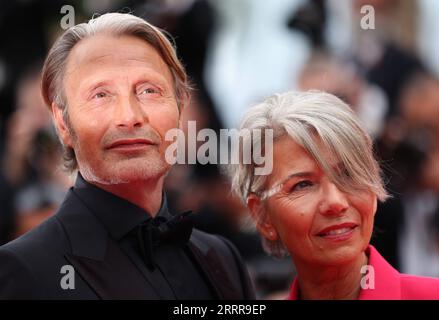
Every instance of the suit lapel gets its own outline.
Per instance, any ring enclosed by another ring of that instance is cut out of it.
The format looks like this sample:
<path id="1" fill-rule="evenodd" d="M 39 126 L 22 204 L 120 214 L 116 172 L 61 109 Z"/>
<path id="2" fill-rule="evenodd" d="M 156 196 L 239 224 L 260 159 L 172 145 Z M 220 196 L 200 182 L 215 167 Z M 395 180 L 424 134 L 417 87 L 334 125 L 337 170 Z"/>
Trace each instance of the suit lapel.
<path id="1" fill-rule="evenodd" d="M 157 292 L 150 286 L 146 285 L 145 280 L 118 246 L 118 245 L 108 238 L 106 255 L 103 260 L 96 260 L 81 256 L 75 255 L 66 255 L 66 259 L 71 263 L 76 271 L 89 285 L 101 299 L 147 299 L 160 298 Z"/>
<path id="2" fill-rule="evenodd" d="M 72 252 L 65 255 L 65 258 L 71 263 L 75 270 L 97 295 L 100 299 L 160 299 L 161 297 L 152 285 L 148 285 L 144 276 L 122 250 L 119 245 L 112 240 L 103 226 L 74 193 L 69 191 L 65 200 L 58 213 L 58 217 L 67 233 L 72 247 Z"/>
<path id="3" fill-rule="evenodd" d="M 161 299 L 166 299 L 175 298 L 175 296 L 166 280 L 161 273 L 158 267 L 151 271 L 147 269 L 144 262 L 139 255 L 135 252 L 133 247 L 127 245 L 122 248 L 124 252 L 128 255 L 131 261 L 137 268 L 138 272 L 140 272 L 153 289 L 156 295 Z"/>
<path id="4" fill-rule="evenodd" d="M 72 265 L 80 276 L 101 299 L 164 299 L 174 296 L 169 292 L 169 285 L 163 284 L 154 273 L 147 272 L 145 267 L 135 254 L 128 248 L 122 248 L 112 240 L 102 224 L 75 193 L 70 190 L 57 215 L 69 238 L 72 252 L 64 256 Z M 201 238 L 197 237 L 195 229 L 188 244 L 189 252 L 200 267 L 216 295 L 220 299 L 238 299 L 242 298 L 238 290 L 231 280 L 222 260 L 215 249 L 205 243 Z"/>

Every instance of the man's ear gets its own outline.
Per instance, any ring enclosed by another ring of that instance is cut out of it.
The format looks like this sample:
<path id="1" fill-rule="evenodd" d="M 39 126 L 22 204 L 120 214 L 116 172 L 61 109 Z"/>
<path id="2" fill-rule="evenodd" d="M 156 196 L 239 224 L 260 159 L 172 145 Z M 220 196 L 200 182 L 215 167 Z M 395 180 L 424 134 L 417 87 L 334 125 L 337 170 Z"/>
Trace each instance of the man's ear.
<path id="1" fill-rule="evenodd" d="M 185 95 L 180 104 L 179 108 L 179 112 L 178 127 L 179 129 L 183 129 L 183 125 L 182 121 L 183 117 L 183 113 L 188 106 L 189 106 L 191 97 L 189 96 L 191 95 Z"/>
<path id="2" fill-rule="evenodd" d="M 270 241 L 274 241 L 278 240 L 278 234 L 276 228 L 272 225 L 271 219 L 269 215 L 266 211 L 265 207 L 263 203 L 257 195 L 251 192 L 247 199 L 247 206 L 253 219 L 256 221 L 256 226 L 261 235 Z"/>
<path id="3" fill-rule="evenodd" d="M 58 106 L 54 101 L 51 106 L 54 123 L 55 125 L 60 138 L 63 144 L 66 146 L 72 147 L 71 135 L 63 117 L 63 113 L 62 109 L 58 107 Z"/>
<path id="4" fill-rule="evenodd" d="M 178 129 L 181 129 L 179 130 L 183 129 L 183 126 L 181 112 L 178 120 Z"/>

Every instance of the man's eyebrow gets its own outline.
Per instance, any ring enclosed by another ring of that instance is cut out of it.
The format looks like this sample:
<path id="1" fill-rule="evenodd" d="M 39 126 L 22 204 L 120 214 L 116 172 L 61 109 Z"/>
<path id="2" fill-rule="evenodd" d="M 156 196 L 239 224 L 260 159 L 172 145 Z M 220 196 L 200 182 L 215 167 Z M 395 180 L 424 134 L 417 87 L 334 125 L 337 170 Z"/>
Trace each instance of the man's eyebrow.
<path id="1" fill-rule="evenodd" d="M 137 79 L 134 83 L 135 86 L 138 86 L 146 83 L 153 84 L 157 83 L 158 84 L 163 86 L 167 83 L 165 79 L 157 75 L 150 75 L 146 76 L 142 76 Z"/>
<path id="2" fill-rule="evenodd" d="M 99 87 L 109 85 L 111 82 L 111 80 L 101 80 L 99 81 L 92 81 L 85 86 L 85 91 L 91 91 Z"/>
<path id="3" fill-rule="evenodd" d="M 90 58 L 89 59 L 86 63 L 94 62 L 92 63 L 94 63 L 107 57 L 112 56 L 112 54 L 105 54 L 103 55 L 102 55 Z"/>

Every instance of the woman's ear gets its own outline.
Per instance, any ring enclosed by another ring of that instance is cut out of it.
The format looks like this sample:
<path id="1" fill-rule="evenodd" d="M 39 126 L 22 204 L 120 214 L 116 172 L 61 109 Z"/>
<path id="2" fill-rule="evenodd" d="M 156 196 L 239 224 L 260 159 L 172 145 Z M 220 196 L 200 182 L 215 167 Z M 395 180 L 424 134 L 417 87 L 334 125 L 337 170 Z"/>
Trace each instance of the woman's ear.
<path id="1" fill-rule="evenodd" d="M 72 144 L 70 132 L 64 120 L 63 114 L 63 110 L 57 106 L 57 105 L 54 101 L 51 106 L 54 123 L 55 126 L 61 140 L 64 145 L 67 146 L 72 147 Z"/>
<path id="2" fill-rule="evenodd" d="M 272 223 L 269 214 L 266 210 L 264 204 L 256 194 L 252 193 L 247 197 L 247 206 L 253 219 L 256 221 L 256 226 L 260 234 L 270 241 L 274 241 L 278 240 L 278 234 L 276 229 Z"/>

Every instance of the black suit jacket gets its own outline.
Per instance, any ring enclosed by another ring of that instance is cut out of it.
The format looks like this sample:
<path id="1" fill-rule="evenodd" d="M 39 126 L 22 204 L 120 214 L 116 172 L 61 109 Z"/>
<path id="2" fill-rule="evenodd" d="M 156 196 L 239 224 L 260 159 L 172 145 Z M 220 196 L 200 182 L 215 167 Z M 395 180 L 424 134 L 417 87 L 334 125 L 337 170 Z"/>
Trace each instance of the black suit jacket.
<path id="1" fill-rule="evenodd" d="M 88 208 L 84 206 L 78 197 L 70 190 L 58 212 L 35 229 L 0 248 L 0 299 L 160 299 L 164 296 L 162 287 L 154 283 L 154 279 L 135 265 L 115 241 L 110 236 L 102 224 Z M 253 289 L 245 267 L 236 249 L 227 240 L 194 229 L 188 244 L 189 254 L 206 279 L 218 299 L 254 299 Z M 60 272 L 63 265 L 72 265 L 75 271 L 75 289 L 62 289 L 60 280 L 66 275 Z"/>

